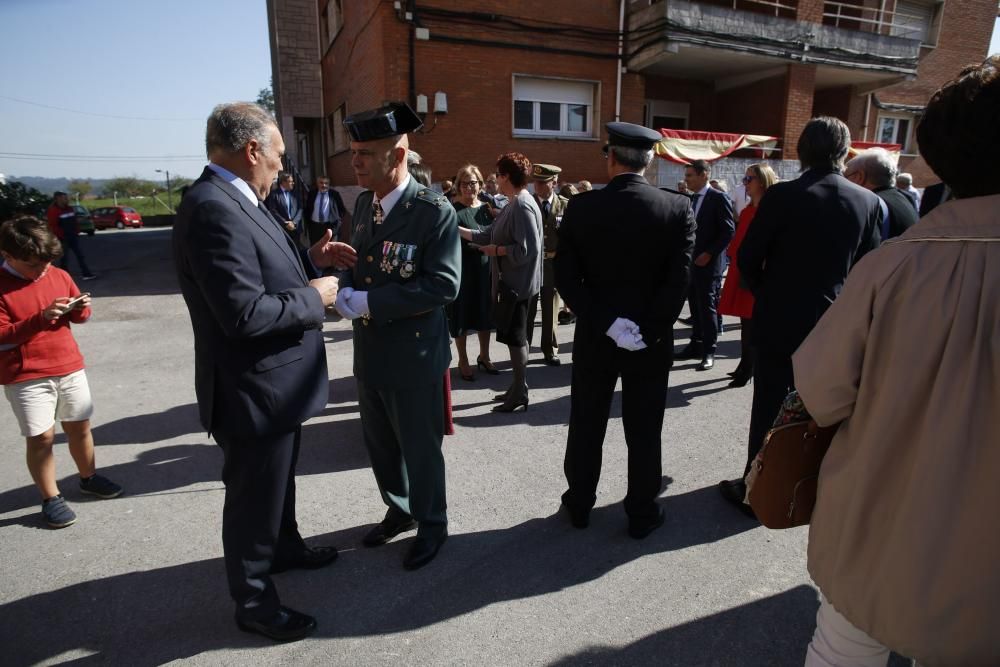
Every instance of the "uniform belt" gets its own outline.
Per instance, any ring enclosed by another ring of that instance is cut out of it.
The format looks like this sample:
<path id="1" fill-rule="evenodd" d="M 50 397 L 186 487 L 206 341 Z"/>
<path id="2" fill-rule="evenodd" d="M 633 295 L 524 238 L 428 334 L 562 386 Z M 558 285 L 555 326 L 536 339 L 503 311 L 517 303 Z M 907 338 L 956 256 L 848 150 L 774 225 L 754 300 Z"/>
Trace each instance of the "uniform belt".
<path id="1" fill-rule="evenodd" d="M 553 251 L 551 252 L 545 252 L 544 255 L 544 259 L 551 259 L 555 257 L 557 252 Z"/>

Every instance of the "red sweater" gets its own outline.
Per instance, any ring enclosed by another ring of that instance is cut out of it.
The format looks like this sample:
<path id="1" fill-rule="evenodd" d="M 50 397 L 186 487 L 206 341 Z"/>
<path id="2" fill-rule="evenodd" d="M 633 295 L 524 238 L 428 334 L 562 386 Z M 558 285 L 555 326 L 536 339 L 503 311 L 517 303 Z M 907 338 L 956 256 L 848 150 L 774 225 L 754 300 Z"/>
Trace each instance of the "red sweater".
<path id="1" fill-rule="evenodd" d="M 63 376 L 84 368 L 84 360 L 70 329 L 70 322 L 83 323 L 91 316 L 91 308 L 77 309 L 53 321 L 43 318 L 43 312 L 57 297 L 76 297 L 81 293 L 68 273 L 52 265 L 40 279 L 32 281 L 19 278 L 0 265 L 0 386 L 39 378 Z"/>

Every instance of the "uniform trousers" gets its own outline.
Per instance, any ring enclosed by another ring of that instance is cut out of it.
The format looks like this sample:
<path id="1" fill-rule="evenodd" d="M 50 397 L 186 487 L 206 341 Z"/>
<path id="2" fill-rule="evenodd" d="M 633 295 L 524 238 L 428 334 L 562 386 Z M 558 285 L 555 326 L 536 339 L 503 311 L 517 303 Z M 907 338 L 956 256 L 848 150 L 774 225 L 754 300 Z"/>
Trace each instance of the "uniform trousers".
<path id="1" fill-rule="evenodd" d="M 718 308 L 719 295 L 721 284 L 721 276 L 717 273 L 713 262 L 705 267 L 693 266 L 691 270 L 690 296 L 689 303 L 692 308 L 692 327 L 691 342 L 700 345 L 703 353 L 714 353 L 717 345 L 719 321 Z"/>
<path id="2" fill-rule="evenodd" d="M 365 444 L 383 501 L 390 509 L 410 516 L 418 522 L 418 536 L 437 537 L 444 533 L 447 525 L 444 458 L 441 450 L 444 431 L 443 374 L 434 382 L 405 389 L 387 390 L 373 389 L 358 379 L 359 405 Z"/>
<path id="3" fill-rule="evenodd" d="M 305 548 L 295 517 L 295 470 L 300 447 L 301 427 L 291 431 L 265 437 L 236 437 L 214 432 L 213 436 L 224 452 L 222 479 L 226 487 L 222 531 L 225 566 L 231 595 L 236 603 L 236 615 L 244 620 L 259 620 L 267 618 L 277 612 L 279 605 L 277 592 L 269 573 L 275 560 L 294 560 Z"/>
<path id="4" fill-rule="evenodd" d="M 794 387 L 794 377 L 791 357 L 762 349 L 758 349 L 754 367 L 753 394 L 748 442 L 748 456 L 744 472 L 744 478 L 748 474 L 753 461 L 763 445 L 764 438 L 772 427 L 775 419 L 779 413 L 785 397 Z"/>
<path id="5" fill-rule="evenodd" d="M 661 435 L 667 394 L 668 368 L 665 361 L 660 369 L 627 370 L 623 371 L 587 366 L 574 358 L 572 377 L 570 422 L 564 465 L 568 488 L 562 497 L 563 503 L 573 511 L 586 512 L 594 507 L 602 463 L 602 451 L 614 390 L 620 374 L 622 381 L 622 418 L 628 458 L 628 490 L 624 502 L 625 511 L 630 518 L 639 520 L 655 518 L 658 514 L 656 499 L 662 488 Z"/>
<path id="6" fill-rule="evenodd" d="M 543 285 L 539 295 L 542 318 L 540 346 L 544 356 L 548 359 L 558 355 L 557 325 L 558 321 L 559 300 L 556 288 L 551 285 Z M 533 338 L 533 328 L 539 304 L 539 299 L 531 299 L 528 317 L 528 323 L 529 329 L 528 338 L 529 344 Z"/>

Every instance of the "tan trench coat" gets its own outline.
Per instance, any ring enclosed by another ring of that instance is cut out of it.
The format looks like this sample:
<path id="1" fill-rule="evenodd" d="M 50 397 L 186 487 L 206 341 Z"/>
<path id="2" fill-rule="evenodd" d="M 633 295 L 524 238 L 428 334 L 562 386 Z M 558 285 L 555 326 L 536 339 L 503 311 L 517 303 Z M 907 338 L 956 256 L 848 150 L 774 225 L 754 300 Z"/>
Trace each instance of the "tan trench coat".
<path id="1" fill-rule="evenodd" d="M 796 386 L 809 412 L 821 425 L 842 424 L 822 464 L 817 501 L 809 534 L 808 565 L 810 574 L 832 605 L 856 626 L 894 650 L 927 665 L 1000 665 L 1000 195 L 944 203 L 904 234 L 866 256 L 851 272 L 843 291 L 793 357 Z"/>

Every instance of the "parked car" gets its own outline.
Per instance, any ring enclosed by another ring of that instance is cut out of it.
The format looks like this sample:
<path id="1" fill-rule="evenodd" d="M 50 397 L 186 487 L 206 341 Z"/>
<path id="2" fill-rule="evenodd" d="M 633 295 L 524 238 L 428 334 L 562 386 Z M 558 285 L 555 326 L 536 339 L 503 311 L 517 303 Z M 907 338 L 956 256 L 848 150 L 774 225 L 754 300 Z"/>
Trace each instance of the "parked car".
<path id="1" fill-rule="evenodd" d="M 76 220 L 79 233 L 85 233 L 92 236 L 95 232 L 95 228 L 90 211 L 85 207 L 81 205 L 74 205 L 73 207 L 76 212 Z"/>
<path id="2" fill-rule="evenodd" d="M 105 207 L 96 209 L 92 212 L 92 216 L 94 227 L 99 230 L 115 227 L 122 230 L 126 227 L 142 227 L 143 223 L 142 216 L 134 208 L 123 206 L 117 206 L 115 207 Z"/>

